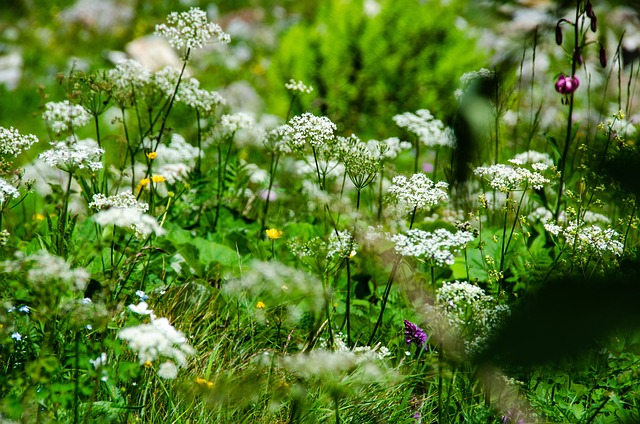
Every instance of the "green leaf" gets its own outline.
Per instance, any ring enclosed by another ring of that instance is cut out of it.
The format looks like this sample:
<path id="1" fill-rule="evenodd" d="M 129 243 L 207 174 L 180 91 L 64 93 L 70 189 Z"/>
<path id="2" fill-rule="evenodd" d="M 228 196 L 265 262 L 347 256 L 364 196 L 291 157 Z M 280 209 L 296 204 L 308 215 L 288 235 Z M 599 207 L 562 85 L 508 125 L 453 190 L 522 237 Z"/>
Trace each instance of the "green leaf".
<path id="1" fill-rule="evenodd" d="M 236 251 L 227 246 L 198 237 L 193 237 L 189 231 L 176 227 L 170 228 L 168 233 L 165 238 L 171 243 L 184 258 L 188 265 L 195 270 L 198 275 L 202 276 L 214 265 L 219 264 L 224 268 L 232 268 L 241 260 Z"/>

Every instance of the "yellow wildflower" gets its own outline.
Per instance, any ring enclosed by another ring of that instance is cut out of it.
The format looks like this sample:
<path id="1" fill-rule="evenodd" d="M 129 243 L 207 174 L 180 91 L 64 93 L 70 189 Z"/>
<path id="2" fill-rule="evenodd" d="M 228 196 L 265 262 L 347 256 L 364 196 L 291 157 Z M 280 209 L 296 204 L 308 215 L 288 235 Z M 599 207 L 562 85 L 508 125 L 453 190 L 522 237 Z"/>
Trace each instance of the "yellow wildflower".
<path id="1" fill-rule="evenodd" d="M 151 178 L 151 180 L 155 183 L 159 183 L 167 181 L 165 180 L 167 179 L 163 176 L 159 175 L 153 175 Z"/>
<path id="2" fill-rule="evenodd" d="M 33 217 L 34 220 L 40 221 L 44 219 L 45 218 L 44 215 L 43 215 L 39 213 L 35 213 Z"/>
<path id="3" fill-rule="evenodd" d="M 266 305 L 263 301 L 258 301 L 256 305 L 256 308 L 259 309 L 263 309 L 267 306 Z"/>
<path id="4" fill-rule="evenodd" d="M 150 152 L 145 155 L 151 160 L 155 159 L 157 156 L 157 152 Z"/>
<path id="5" fill-rule="evenodd" d="M 148 178 L 142 178 L 139 183 L 139 187 L 143 187 L 147 186 L 150 182 L 150 179 Z"/>
<path id="6" fill-rule="evenodd" d="M 147 360 L 147 361 L 144 362 L 144 366 L 145 368 L 149 368 L 153 367 L 153 366 L 152 362 Z"/>
<path id="7" fill-rule="evenodd" d="M 283 234 L 283 231 L 274 228 L 272 229 L 268 229 L 267 228 L 266 233 L 269 239 L 273 240 L 282 238 Z"/>

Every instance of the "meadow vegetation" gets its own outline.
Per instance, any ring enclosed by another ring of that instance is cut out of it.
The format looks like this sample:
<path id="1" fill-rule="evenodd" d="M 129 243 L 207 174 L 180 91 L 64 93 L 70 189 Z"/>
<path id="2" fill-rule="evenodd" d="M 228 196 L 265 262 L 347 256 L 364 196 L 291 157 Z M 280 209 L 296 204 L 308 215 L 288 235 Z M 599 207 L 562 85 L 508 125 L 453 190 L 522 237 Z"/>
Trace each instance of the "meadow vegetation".
<path id="1" fill-rule="evenodd" d="M 449 423 L 640 422 L 640 340 L 638 332 L 638 164 L 636 93 L 638 61 L 626 39 L 637 26 L 637 13 L 599 1 L 579 0 L 558 6 L 476 5 L 460 0 L 424 2 L 416 0 L 330 0 L 315 6 L 246 2 L 246 10 L 222 1 L 217 9 L 136 2 L 131 25 L 102 33 L 43 21 L 74 3 L 70 1 L 33 11 L 25 5 L 12 7 L 10 16 L 43 24 L 25 43 L 22 85 L 0 92 L 0 419 L 1 423 Z M 105 49 L 119 50 L 126 41 L 152 33 L 175 51 L 176 66 L 149 67 L 130 57 L 90 50 L 82 59 L 78 50 L 104 40 Z M 53 50 L 65 36 L 74 42 Z"/>

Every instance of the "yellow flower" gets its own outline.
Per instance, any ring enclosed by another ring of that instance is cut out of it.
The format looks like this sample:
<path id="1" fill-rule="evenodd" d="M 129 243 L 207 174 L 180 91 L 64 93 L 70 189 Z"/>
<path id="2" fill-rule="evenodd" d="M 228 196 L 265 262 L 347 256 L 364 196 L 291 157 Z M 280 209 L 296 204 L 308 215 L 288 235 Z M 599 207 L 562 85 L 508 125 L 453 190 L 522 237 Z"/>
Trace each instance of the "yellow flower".
<path id="1" fill-rule="evenodd" d="M 210 388 L 214 386 L 214 383 L 203 378 L 197 378 L 196 381 L 196 383 L 202 386 L 207 386 L 205 387 Z"/>
<path id="2" fill-rule="evenodd" d="M 256 308 L 259 309 L 264 309 L 266 306 L 267 305 L 263 302 L 262 301 L 258 301 L 256 305 Z"/>
<path id="3" fill-rule="evenodd" d="M 157 156 L 157 152 L 150 152 L 145 155 L 151 160 L 155 159 Z"/>
<path id="4" fill-rule="evenodd" d="M 273 240 L 282 238 L 283 234 L 283 231 L 274 228 L 272 229 L 268 229 L 267 228 L 266 233 L 269 239 Z"/>
<path id="5" fill-rule="evenodd" d="M 145 360 L 144 366 L 145 368 L 149 368 L 153 367 L 153 366 L 152 362 L 147 360 L 146 362 Z"/>
<path id="6" fill-rule="evenodd" d="M 150 179 L 148 178 L 144 178 L 140 180 L 139 185 L 141 187 L 147 186 L 150 182 Z"/>
<path id="7" fill-rule="evenodd" d="M 154 183 L 158 183 L 165 182 L 166 180 L 166 178 L 160 175 L 155 175 L 151 177 L 151 179 Z"/>
<path id="8" fill-rule="evenodd" d="M 39 213 L 35 213 L 33 217 L 33 219 L 39 221 L 44 220 L 45 216 Z"/>

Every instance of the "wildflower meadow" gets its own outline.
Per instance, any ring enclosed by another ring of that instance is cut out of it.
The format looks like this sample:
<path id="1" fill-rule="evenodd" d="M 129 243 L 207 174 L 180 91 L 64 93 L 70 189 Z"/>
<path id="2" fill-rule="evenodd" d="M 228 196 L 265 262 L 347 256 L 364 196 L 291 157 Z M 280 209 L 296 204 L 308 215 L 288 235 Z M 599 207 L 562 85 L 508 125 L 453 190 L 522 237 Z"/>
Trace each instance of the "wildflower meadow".
<path id="1" fill-rule="evenodd" d="M 432 0 L 220 1 L 33 0 L 0 7 L 0 89 L 0 423 L 592 423 L 640 423 L 640 274 L 638 102 L 640 11 L 635 3 L 598 0 L 484 2 Z"/>

